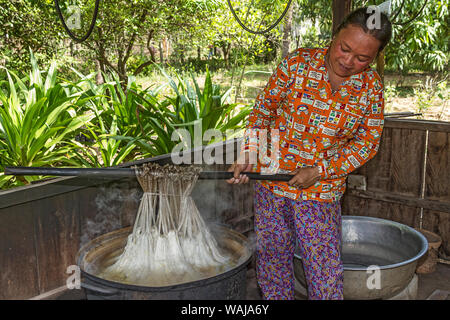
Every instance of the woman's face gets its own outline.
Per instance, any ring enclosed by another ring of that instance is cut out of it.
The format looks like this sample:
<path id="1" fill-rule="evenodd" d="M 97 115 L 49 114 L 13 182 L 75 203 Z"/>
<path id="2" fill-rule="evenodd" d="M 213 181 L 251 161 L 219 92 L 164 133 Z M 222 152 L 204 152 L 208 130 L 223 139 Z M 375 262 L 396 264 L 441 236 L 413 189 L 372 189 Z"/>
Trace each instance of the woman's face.
<path id="1" fill-rule="evenodd" d="M 329 64 L 332 72 L 334 72 L 337 76 L 345 78 L 359 73 L 369 66 L 377 55 L 381 42 L 371 35 L 364 32 L 363 28 L 353 25 L 348 25 L 336 35 L 329 49 Z"/>

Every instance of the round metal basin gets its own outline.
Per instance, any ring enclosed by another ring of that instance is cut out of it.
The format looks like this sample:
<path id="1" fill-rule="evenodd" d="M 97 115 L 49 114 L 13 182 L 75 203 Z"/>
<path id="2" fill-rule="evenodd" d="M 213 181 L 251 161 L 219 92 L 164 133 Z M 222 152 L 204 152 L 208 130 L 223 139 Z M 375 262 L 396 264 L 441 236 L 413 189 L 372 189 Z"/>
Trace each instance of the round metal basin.
<path id="1" fill-rule="evenodd" d="M 344 266 L 344 299 L 387 299 L 394 296 L 407 287 L 414 275 L 418 259 L 426 253 L 428 246 L 426 238 L 419 232 L 408 226 L 393 221 L 377 218 L 358 216 L 342 216 L 342 258 Z M 299 248 L 297 247 L 294 260 L 294 267 L 295 277 L 303 287 L 307 288 Z"/>

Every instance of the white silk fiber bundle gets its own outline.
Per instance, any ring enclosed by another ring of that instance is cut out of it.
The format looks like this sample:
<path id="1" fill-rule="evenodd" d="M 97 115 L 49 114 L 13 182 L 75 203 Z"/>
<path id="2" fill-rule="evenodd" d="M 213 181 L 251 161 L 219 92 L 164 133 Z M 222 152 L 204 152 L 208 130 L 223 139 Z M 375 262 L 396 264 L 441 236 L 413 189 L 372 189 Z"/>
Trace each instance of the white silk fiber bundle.
<path id="1" fill-rule="evenodd" d="M 144 191 L 135 221 L 132 233 L 128 236 L 127 243 L 122 253 L 113 264 L 104 270 L 100 276 L 126 283 L 159 286 L 196 280 L 206 270 L 218 270 L 226 265 L 230 259 L 222 253 L 216 240 L 210 231 L 199 212 L 191 196 L 192 190 L 197 180 L 200 170 L 192 166 L 182 167 L 167 165 L 146 164 L 136 169 L 136 175 Z"/>

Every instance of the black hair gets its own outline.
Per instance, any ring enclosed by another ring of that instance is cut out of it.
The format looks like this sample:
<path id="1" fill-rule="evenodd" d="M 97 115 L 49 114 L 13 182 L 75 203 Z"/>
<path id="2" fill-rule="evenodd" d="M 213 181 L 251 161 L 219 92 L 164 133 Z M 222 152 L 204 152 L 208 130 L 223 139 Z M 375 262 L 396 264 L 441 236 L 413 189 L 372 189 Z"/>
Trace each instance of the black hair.
<path id="1" fill-rule="evenodd" d="M 379 24 L 375 27 L 369 27 L 369 19 L 375 14 L 373 10 L 370 10 L 370 7 L 363 7 L 355 10 L 348 14 L 345 18 L 336 29 L 333 33 L 333 37 L 339 33 L 343 29 L 349 25 L 355 25 L 363 29 L 364 32 L 371 35 L 381 42 L 378 53 L 382 51 L 391 39 L 392 33 L 392 25 L 387 15 L 383 12 L 379 12 L 380 19 Z"/>

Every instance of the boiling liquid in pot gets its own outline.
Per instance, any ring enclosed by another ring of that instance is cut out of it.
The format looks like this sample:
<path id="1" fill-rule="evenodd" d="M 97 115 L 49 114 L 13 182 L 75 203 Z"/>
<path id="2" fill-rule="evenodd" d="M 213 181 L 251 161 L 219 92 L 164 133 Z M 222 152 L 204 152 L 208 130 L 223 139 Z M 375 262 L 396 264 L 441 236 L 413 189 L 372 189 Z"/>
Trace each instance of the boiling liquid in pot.
<path id="1" fill-rule="evenodd" d="M 193 267 L 193 272 L 179 273 L 174 273 L 168 274 L 164 272 L 147 273 L 147 276 L 138 280 L 130 277 L 125 273 L 121 272 L 114 272 L 108 271 L 108 267 L 114 264 L 123 251 L 127 238 L 123 238 L 119 245 L 108 253 L 98 258 L 96 262 L 90 267 L 94 267 L 91 273 L 96 276 L 103 279 L 126 284 L 144 286 L 154 287 L 175 285 L 204 279 L 216 276 L 234 268 L 246 259 L 251 253 L 245 245 L 229 237 L 218 237 L 219 248 L 223 256 L 227 258 L 227 262 L 222 265 L 204 268 Z"/>

